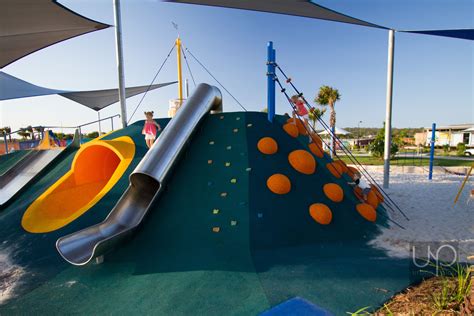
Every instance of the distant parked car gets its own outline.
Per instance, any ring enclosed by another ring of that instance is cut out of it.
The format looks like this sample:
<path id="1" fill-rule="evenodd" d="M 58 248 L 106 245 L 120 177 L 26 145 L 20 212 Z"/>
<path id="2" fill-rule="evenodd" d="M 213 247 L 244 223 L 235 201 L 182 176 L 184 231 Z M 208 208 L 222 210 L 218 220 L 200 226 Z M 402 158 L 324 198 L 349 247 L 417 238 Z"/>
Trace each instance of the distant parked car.
<path id="1" fill-rule="evenodd" d="M 467 148 L 465 151 L 464 155 L 467 156 L 474 156 L 474 148 Z"/>

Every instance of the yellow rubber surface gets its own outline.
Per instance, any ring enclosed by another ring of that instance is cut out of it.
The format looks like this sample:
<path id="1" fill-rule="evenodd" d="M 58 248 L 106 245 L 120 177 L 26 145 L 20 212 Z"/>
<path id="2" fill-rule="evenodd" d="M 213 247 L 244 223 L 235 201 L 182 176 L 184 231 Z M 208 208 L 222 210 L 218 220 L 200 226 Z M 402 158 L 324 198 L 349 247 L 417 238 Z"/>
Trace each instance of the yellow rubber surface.
<path id="1" fill-rule="evenodd" d="M 135 154 L 135 145 L 132 139 L 126 135 L 112 140 L 103 140 L 99 139 L 88 143 L 82 146 L 75 156 L 70 170 L 31 204 L 24 214 L 22 220 L 22 227 L 27 231 L 33 233 L 42 233 L 54 231 L 70 223 L 83 214 L 94 205 L 117 183 L 131 162 Z"/>

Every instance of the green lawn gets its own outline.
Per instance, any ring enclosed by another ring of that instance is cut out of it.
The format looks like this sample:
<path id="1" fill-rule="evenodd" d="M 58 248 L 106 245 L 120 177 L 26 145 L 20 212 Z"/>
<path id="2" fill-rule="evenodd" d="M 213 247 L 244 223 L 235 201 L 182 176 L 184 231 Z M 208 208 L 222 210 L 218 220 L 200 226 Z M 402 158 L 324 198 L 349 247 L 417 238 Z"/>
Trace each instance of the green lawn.
<path id="1" fill-rule="evenodd" d="M 398 157 L 391 159 L 391 165 L 410 166 L 429 166 L 429 159 L 411 158 Z M 445 159 L 434 159 L 434 165 L 437 166 L 451 167 L 452 166 L 469 166 L 474 165 L 472 161 L 465 160 Z M 355 158 L 362 164 L 365 165 L 383 165 L 383 159 L 373 157 L 369 156 L 360 156 Z M 352 163 L 350 159 L 346 156 L 341 156 L 341 159 L 348 164 Z"/>

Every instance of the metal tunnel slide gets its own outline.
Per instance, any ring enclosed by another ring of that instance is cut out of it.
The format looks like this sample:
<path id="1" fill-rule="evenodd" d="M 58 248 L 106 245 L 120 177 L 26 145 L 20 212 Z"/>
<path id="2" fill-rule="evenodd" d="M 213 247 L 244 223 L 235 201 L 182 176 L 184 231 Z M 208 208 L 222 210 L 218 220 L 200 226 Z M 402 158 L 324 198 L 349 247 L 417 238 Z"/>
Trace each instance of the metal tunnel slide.
<path id="1" fill-rule="evenodd" d="M 38 149 L 34 149 L 3 174 L 0 177 L 0 209 L 4 207 L 20 192 L 49 166 L 66 155 L 72 150 L 74 150 L 80 147 L 80 139 L 78 130 L 76 130 L 73 140 L 69 146 L 63 149 L 46 149 L 42 150 Z"/>
<path id="2" fill-rule="evenodd" d="M 62 257 L 71 264 L 78 265 L 84 265 L 111 249 L 137 228 L 160 193 L 165 185 L 177 160 L 196 129 L 204 117 L 211 111 L 217 112 L 222 111 L 222 96 L 218 88 L 205 84 L 200 84 L 192 95 L 182 106 L 175 116 L 164 129 L 159 139 L 151 148 L 143 158 L 130 176 L 130 182 L 129 186 L 105 220 L 102 222 L 58 239 L 56 243 L 56 247 Z"/>

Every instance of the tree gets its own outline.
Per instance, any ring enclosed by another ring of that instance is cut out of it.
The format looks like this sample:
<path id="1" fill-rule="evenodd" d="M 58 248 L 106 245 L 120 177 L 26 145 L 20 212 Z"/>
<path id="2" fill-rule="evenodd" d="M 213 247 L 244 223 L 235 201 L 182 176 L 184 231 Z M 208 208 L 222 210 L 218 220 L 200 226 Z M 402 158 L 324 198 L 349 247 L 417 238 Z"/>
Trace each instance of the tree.
<path id="1" fill-rule="evenodd" d="M 309 112 L 309 119 L 311 123 L 313 129 L 316 130 L 316 124 L 319 119 L 325 114 L 326 110 L 324 107 L 323 109 L 317 108 L 311 108 Z"/>
<path id="2" fill-rule="evenodd" d="M 331 129 L 332 130 L 336 127 L 336 118 L 335 105 L 336 101 L 340 100 L 341 95 L 340 95 L 338 90 L 329 86 L 324 85 L 320 87 L 318 94 L 314 101 L 322 106 L 329 106 L 330 110 L 330 121 L 329 121 Z M 333 147 L 331 152 L 335 152 L 336 146 L 336 142 L 333 138 L 332 145 Z"/>
<path id="3" fill-rule="evenodd" d="M 87 139 L 88 138 L 92 138 L 91 139 L 99 137 L 99 133 L 96 131 L 86 134 Z"/>
<path id="4" fill-rule="evenodd" d="M 382 158 L 384 154 L 385 140 L 385 123 L 384 121 L 383 128 L 379 130 L 373 142 L 371 142 L 368 146 L 369 151 L 370 151 L 373 156 L 378 158 Z M 395 137 L 393 137 L 390 150 L 390 157 L 393 158 L 399 150 L 399 139 Z"/>
<path id="5" fill-rule="evenodd" d="M 16 133 L 24 139 L 27 139 L 30 135 L 30 133 L 24 128 L 22 128 Z"/>

